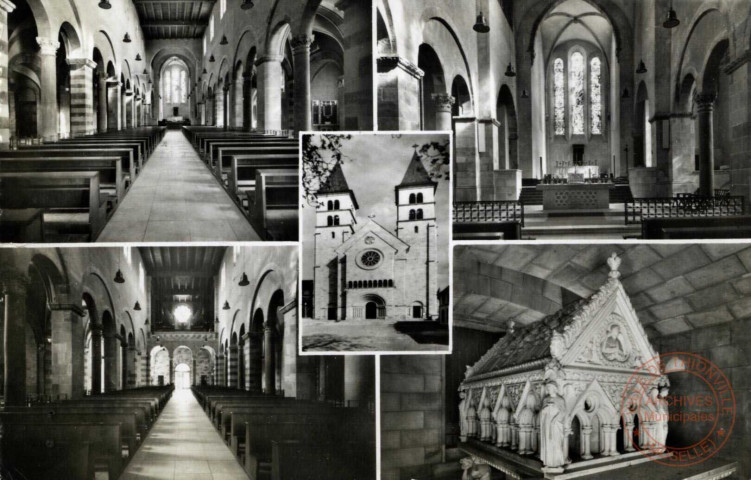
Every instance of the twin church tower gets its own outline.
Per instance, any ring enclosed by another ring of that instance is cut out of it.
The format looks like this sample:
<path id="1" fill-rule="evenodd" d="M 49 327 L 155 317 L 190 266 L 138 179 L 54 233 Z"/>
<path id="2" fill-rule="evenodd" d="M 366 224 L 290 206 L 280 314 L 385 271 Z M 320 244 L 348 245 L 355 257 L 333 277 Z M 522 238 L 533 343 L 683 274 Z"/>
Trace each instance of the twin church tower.
<path id="1" fill-rule="evenodd" d="M 437 318 L 438 312 L 436 266 L 437 256 L 437 235 L 435 208 L 436 183 L 432 181 L 415 151 L 401 182 L 395 188 L 395 201 L 397 209 L 395 232 L 389 231 L 371 218 L 361 225 L 356 214 L 359 207 L 354 191 L 350 189 L 340 164 L 336 165 L 317 193 L 318 205 L 316 215 L 314 281 L 314 318 L 321 320 L 414 320 Z"/>

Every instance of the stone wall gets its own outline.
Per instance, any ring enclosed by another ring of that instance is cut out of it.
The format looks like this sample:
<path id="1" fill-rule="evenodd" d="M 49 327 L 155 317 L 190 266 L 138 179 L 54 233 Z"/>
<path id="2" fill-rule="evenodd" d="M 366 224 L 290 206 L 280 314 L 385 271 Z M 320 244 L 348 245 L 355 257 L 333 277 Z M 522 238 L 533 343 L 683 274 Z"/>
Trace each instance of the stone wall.
<path id="1" fill-rule="evenodd" d="M 652 339 L 652 344 L 660 353 L 679 352 L 688 352 L 705 357 L 716 365 L 727 377 L 735 394 L 736 412 L 735 424 L 730 438 L 718 455 L 725 458 L 739 461 L 741 465 L 740 478 L 748 478 L 751 473 L 751 458 L 748 454 L 751 449 L 751 348 L 751 318 L 697 329 L 688 332 Z M 707 388 L 703 385 L 696 385 L 691 380 L 670 373 L 671 387 L 670 395 L 700 392 Z M 668 425 L 675 431 L 669 433 L 673 440 L 680 441 L 682 433 L 690 434 L 691 428 L 701 428 L 701 425 L 688 423 L 674 428 L 674 421 Z"/>
<path id="2" fill-rule="evenodd" d="M 444 402 L 443 398 L 444 384 L 444 356 L 383 356 L 381 362 L 381 480 L 403 480 L 432 478 L 432 467 L 444 461 Z"/>

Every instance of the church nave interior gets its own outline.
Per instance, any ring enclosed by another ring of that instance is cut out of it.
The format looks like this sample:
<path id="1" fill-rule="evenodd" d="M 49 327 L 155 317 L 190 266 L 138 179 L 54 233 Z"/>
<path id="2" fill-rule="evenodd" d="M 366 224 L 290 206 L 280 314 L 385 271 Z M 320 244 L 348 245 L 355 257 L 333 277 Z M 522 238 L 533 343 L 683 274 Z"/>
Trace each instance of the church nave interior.
<path id="1" fill-rule="evenodd" d="M 365 3 L 327 0 L 284 0 L 276 3 L 227 0 L 103 0 L 93 7 L 90 1 L 17 0 L 2 3 L 0 19 L 7 26 L 0 51 L 0 95 L 0 176 L 5 194 L 0 199 L 3 242 L 165 241 L 297 240 L 298 212 L 297 132 L 305 130 L 372 129 L 372 55 L 370 29 L 360 28 L 371 23 L 371 9 Z"/>
<path id="2" fill-rule="evenodd" d="M 446 0 L 377 0 L 378 121 L 380 130 L 454 130 L 455 140 L 454 234 L 459 239 L 688 238 L 751 238 L 748 227 L 751 104 L 749 5 L 745 0 L 477 0 L 472 8 L 458 9 Z"/>
<path id="3" fill-rule="evenodd" d="M 0 279 L 3 289 L 3 347 L 0 472 L 10 478 L 123 479 L 171 479 L 180 474 L 207 479 L 268 478 L 375 477 L 374 358 L 333 356 L 311 357 L 297 356 L 298 249 L 294 246 L 172 247 L 0 248 Z"/>

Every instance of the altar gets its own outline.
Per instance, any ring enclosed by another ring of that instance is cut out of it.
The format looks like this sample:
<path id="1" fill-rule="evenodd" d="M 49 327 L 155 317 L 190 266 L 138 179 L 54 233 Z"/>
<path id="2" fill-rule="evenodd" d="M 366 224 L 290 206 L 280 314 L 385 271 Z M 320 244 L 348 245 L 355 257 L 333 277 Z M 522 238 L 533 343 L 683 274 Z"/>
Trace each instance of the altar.
<path id="1" fill-rule="evenodd" d="M 577 183 L 555 184 L 537 184 L 536 189 L 542 191 L 543 199 L 543 210 L 609 210 L 609 191 L 615 185 L 609 183 Z"/>

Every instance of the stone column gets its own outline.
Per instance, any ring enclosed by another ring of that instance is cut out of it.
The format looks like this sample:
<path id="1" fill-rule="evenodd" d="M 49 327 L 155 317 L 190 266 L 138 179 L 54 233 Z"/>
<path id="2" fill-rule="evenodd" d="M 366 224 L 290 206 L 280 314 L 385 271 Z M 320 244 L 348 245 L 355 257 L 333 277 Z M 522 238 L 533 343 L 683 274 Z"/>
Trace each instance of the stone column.
<path id="1" fill-rule="evenodd" d="M 19 273 L 17 278 L 10 278 L 3 282 L 4 308 L 4 384 L 5 406 L 20 406 L 25 404 L 26 386 L 26 344 L 25 331 L 27 283 L 21 278 Z"/>
<path id="2" fill-rule="evenodd" d="M 363 28 L 363 25 L 371 25 L 371 2 L 352 0 L 341 0 L 336 3 L 336 8 L 345 12 L 344 19 L 340 27 L 344 40 L 343 70 L 344 78 L 344 103 L 339 107 L 343 112 L 342 121 L 339 128 L 343 130 L 371 130 L 373 126 L 373 86 L 372 57 L 373 53 L 372 32 L 370 28 Z M 383 126 L 379 125 L 379 129 L 386 130 Z"/>
<path id="3" fill-rule="evenodd" d="M 150 355 L 147 351 L 142 354 L 143 369 L 142 380 L 142 384 L 146 386 L 151 385 L 150 359 Z"/>
<path id="4" fill-rule="evenodd" d="M 14 4 L 7 0 L 0 0 L 0 150 L 8 149 L 11 135 L 10 128 L 8 65 L 9 67 L 8 48 L 8 14 L 12 12 L 15 8 Z"/>
<path id="5" fill-rule="evenodd" d="M 479 170 L 477 177 L 479 192 L 479 200 L 501 200 L 496 198 L 494 179 L 494 171 L 500 167 L 499 162 L 499 145 L 498 136 L 500 123 L 494 118 L 477 119 L 477 157 L 479 161 Z"/>
<path id="6" fill-rule="evenodd" d="M 225 131 L 230 127 L 229 118 L 230 117 L 229 112 L 229 105 L 230 85 L 224 85 L 222 89 L 223 94 L 222 97 L 222 120 Z"/>
<path id="7" fill-rule="evenodd" d="M 136 356 L 137 352 L 135 345 L 128 345 L 126 353 L 127 366 L 126 375 L 126 384 L 124 388 L 132 389 L 137 387 L 137 371 L 139 367 Z"/>
<path id="8" fill-rule="evenodd" d="M 313 37 L 306 34 L 295 37 L 290 42 L 294 58 L 294 116 L 295 126 L 297 131 L 308 131 L 312 129 L 311 97 L 310 56 L 310 47 L 313 41 Z"/>
<path id="9" fill-rule="evenodd" d="M 106 72 L 101 71 L 97 72 L 98 80 L 98 97 L 97 120 L 97 131 L 100 133 L 108 131 L 108 85 Z"/>
<path id="10" fill-rule="evenodd" d="M 454 122 L 455 137 L 454 142 L 454 168 L 453 172 L 455 184 L 454 202 L 476 201 L 480 200 L 479 176 L 480 170 L 480 164 L 477 152 L 477 123 L 473 117 L 455 117 Z"/>
<path id="11" fill-rule="evenodd" d="M 83 343 L 84 331 L 82 318 L 84 313 L 80 306 L 66 298 L 58 298 L 56 303 L 50 303 L 51 317 L 51 365 L 52 391 L 47 393 L 65 395 L 69 398 L 78 398 L 82 396 L 84 389 L 84 380 L 82 372 L 84 371 L 84 347 Z M 94 345 L 94 336 L 92 331 L 92 349 Z M 97 345 L 101 349 L 100 337 Z M 94 369 L 92 361 L 92 379 Z"/>
<path id="12" fill-rule="evenodd" d="M 259 58 L 255 64 L 257 68 L 258 108 L 258 130 L 267 133 L 278 133 L 282 128 L 282 70 L 281 63 L 284 58 L 280 55 L 268 55 Z"/>
<path id="13" fill-rule="evenodd" d="M 698 140 L 700 167 L 700 182 L 699 191 L 700 195 L 710 196 L 714 196 L 714 143 L 713 120 L 713 106 L 717 95 L 713 93 L 703 94 L 695 94 L 695 100 L 697 104 L 698 126 L 698 130 L 697 134 Z"/>
<path id="14" fill-rule="evenodd" d="M 36 40 L 41 48 L 40 52 L 41 58 L 40 91 L 40 96 L 39 107 L 37 113 L 39 119 L 38 124 L 42 127 L 37 134 L 47 141 L 53 141 L 58 139 L 58 127 L 57 80 L 56 52 L 59 47 L 59 43 L 50 39 L 42 37 L 37 37 Z"/>
<path id="15" fill-rule="evenodd" d="M 96 63 L 89 59 L 83 58 L 71 58 L 66 61 L 70 67 L 70 76 L 71 80 L 70 93 L 71 97 L 70 112 L 71 136 L 75 136 L 88 135 L 94 133 L 95 128 L 94 123 L 93 100 L 93 72 L 96 67 Z"/>
<path id="16" fill-rule="evenodd" d="M 103 389 L 105 393 L 116 391 L 118 386 L 118 378 L 120 374 L 117 367 L 120 342 L 118 338 L 114 335 L 108 336 L 103 334 L 104 346 L 104 367 L 105 371 L 104 380 L 104 387 Z"/>
<path id="17" fill-rule="evenodd" d="M 263 389 L 264 393 L 271 394 L 275 394 L 274 367 L 274 356 L 273 345 L 272 328 L 267 321 L 264 325 L 264 352 L 263 359 L 264 357 L 263 376 Z"/>
<path id="18" fill-rule="evenodd" d="M 431 96 L 435 104 L 436 120 L 436 130 L 450 131 L 452 128 L 452 108 L 455 102 L 455 98 L 449 94 L 441 93 L 433 93 Z"/>
<path id="19" fill-rule="evenodd" d="M 406 59 L 393 55 L 382 55 L 377 60 L 378 82 L 378 124 L 379 130 L 420 130 L 420 125 L 421 80 L 424 75 L 423 71 Z"/>
<path id="20" fill-rule="evenodd" d="M 242 118 L 239 120 L 245 131 L 252 131 L 253 129 L 252 93 L 252 73 L 248 72 L 245 72 L 242 77 L 242 90 L 243 94 L 242 109 Z"/>
<path id="21" fill-rule="evenodd" d="M 590 442 L 592 428 L 591 426 L 581 426 L 581 458 L 586 460 L 594 457 L 591 455 Z"/>
<path id="22" fill-rule="evenodd" d="M 251 389 L 250 379 L 251 377 L 250 355 L 251 347 L 251 340 L 250 333 L 246 333 L 242 338 L 243 346 L 243 350 L 240 355 L 243 355 L 244 373 L 244 384 L 245 390 L 250 391 Z"/>
<path id="23" fill-rule="evenodd" d="M 232 388 L 238 388 L 238 349 L 237 345 L 233 345 L 229 347 L 228 376 L 228 386 Z"/>
<path id="24" fill-rule="evenodd" d="M 634 423 L 627 423 L 623 432 L 624 436 L 623 441 L 626 452 L 631 452 L 635 450 L 633 446 L 633 437 Z"/>
<path id="25" fill-rule="evenodd" d="M 93 324 L 91 328 L 91 371 L 92 385 L 91 390 L 92 394 L 102 392 L 102 381 L 101 377 L 102 373 L 102 326 Z"/>
<path id="26" fill-rule="evenodd" d="M 37 386 L 36 384 L 38 401 L 42 401 L 41 397 L 47 393 L 45 387 L 46 382 L 45 367 L 45 359 L 48 352 L 45 341 L 36 345 L 36 354 L 37 370 L 36 374 Z"/>
<path id="27" fill-rule="evenodd" d="M 225 359 L 224 355 L 218 355 L 217 358 L 215 370 L 216 380 L 216 384 L 222 386 L 226 386 L 226 381 L 224 377 L 224 373 L 225 369 L 224 365 Z"/>

